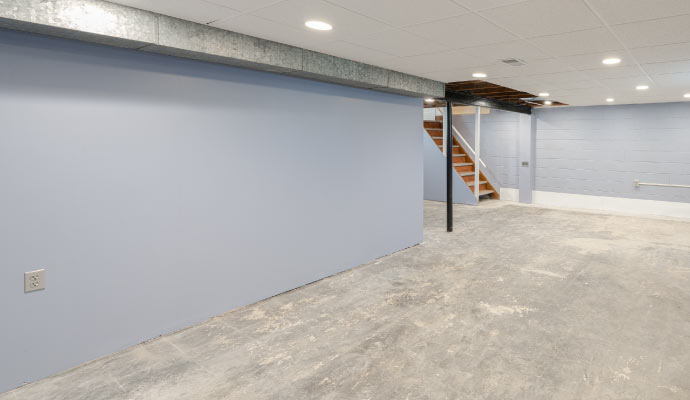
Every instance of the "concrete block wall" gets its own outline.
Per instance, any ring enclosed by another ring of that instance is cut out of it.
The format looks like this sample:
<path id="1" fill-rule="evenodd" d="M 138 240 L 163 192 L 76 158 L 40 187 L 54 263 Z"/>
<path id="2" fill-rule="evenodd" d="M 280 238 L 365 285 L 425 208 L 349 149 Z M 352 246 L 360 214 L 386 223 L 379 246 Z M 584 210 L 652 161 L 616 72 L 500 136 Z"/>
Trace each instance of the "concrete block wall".
<path id="1" fill-rule="evenodd" d="M 500 110 L 492 110 L 487 114 L 481 114 L 481 144 L 480 148 L 481 158 L 487 166 L 481 169 L 494 184 L 501 188 L 518 188 L 519 165 L 519 114 Z M 475 114 L 454 115 L 454 125 L 469 144 L 474 148 Z"/>
<path id="2" fill-rule="evenodd" d="M 690 202 L 690 189 L 661 187 L 634 187 L 633 180 L 638 179 L 645 182 L 690 185 L 690 103 L 666 103 L 658 104 L 556 108 L 535 110 L 536 126 L 536 153 L 535 190 L 575 194 L 677 202 Z"/>

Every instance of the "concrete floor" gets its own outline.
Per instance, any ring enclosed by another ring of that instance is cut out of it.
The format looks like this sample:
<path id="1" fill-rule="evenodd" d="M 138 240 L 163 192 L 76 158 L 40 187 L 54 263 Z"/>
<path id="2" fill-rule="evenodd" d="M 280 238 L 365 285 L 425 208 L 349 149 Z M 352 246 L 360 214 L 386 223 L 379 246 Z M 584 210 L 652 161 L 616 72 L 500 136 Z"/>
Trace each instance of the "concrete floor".
<path id="1" fill-rule="evenodd" d="M 0 396 L 0 400 L 31 399 L 196 399 L 551 399 L 690 399 L 690 223 L 552 210 L 493 202 L 477 207 L 456 206 L 456 233 L 445 233 L 444 203 L 425 203 L 425 243 L 327 279 L 226 314 L 180 332 L 129 349 Z"/>

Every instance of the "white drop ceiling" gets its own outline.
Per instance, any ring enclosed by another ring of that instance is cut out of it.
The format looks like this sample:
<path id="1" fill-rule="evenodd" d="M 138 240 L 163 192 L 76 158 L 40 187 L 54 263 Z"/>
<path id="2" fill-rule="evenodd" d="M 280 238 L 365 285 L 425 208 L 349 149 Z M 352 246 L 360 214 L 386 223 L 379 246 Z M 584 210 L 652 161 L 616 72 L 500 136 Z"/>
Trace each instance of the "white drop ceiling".
<path id="1" fill-rule="evenodd" d="M 472 72 L 485 72 L 488 76 L 487 81 L 531 93 L 550 92 L 551 99 L 577 106 L 607 104 L 605 98 L 614 97 L 617 104 L 687 101 L 682 95 L 690 92 L 690 0 L 115 0 L 114 2 L 254 36 L 326 53 L 445 82 L 472 80 Z M 332 23 L 334 30 L 326 32 L 312 31 L 303 25 L 309 18 Z M 516 67 L 503 64 L 500 59 L 517 58 L 525 61 L 527 65 Z M 600 61 L 610 57 L 619 57 L 623 61 L 617 66 L 605 66 Z M 636 85 L 648 85 L 650 89 L 643 92 L 635 90 Z"/>

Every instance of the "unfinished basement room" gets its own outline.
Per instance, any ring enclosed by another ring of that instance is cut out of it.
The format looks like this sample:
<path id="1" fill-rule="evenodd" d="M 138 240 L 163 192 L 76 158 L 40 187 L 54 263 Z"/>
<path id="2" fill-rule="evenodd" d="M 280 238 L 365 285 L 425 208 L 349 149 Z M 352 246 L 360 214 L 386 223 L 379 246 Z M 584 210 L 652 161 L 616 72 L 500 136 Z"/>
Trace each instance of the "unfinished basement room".
<path id="1" fill-rule="evenodd" d="M 690 0 L 0 0 L 0 400 L 690 400 Z"/>

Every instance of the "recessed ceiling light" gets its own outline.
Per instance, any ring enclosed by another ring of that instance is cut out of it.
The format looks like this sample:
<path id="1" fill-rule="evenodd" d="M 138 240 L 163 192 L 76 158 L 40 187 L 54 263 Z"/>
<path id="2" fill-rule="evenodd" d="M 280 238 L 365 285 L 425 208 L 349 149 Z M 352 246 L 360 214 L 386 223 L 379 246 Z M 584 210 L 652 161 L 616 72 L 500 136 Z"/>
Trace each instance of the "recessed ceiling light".
<path id="1" fill-rule="evenodd" d="M 603 64 L 608 65 L 615 65 L 620 63 L 621 61 L 621 59 L 617 58 L 607 58 L 602 61 Z"/>
<path id="2" fill-rule="evenodd" d="M 637 87 L 636 85 L 636 90 L 640 90 L 640 91 L 649 89 L 649 86 L 645 85 L 638 85 Z"/>
<path id="3" fill-rule="evenodd" d="M 305 22 L 305 26 L 312 29 L 322 31 L 328 31 L 332 30 L 333 26 L 323 21 L 311 20 L 310 20 Z"/>
<path id="4" fill-rule="evenodd" d="M 686 93 L 685 95 L 684 93 L 684 98 L 690 98 L 690 93 Z"/>
<path id="5" fill-rule="evenodd" d="M 537 96 L 542 97 L 549 97 L 550 95 L 550 93 L 546 92 L 542 92 Z"/>
<path id="6" fill-rule="evenodd" d="M 546 100 L 545 102 L 544 100 L 544 105 L 548 105 L 547 106 L 552 104 L 552 101 Z"/>
<path id="7" fill-rule="evenodd" d="M 607 97 L 606 102 L 610 102 L 609 103 L 616 101 L 615 100 L 614 98 L 608 98 Z"/>
<path id="8" fill-rule="evenodd" d="M 473 73 L 472 76 L 476 78 L 486 78 L 487 76 L 487 74 L 479 72 L 475 73 Z"/>
<path id="9" fill-rule="evenodd" d="M 433 103 L 435 100 L 432 98 L 428 98 L 424 100 L 426 101 L 425 102 L 429 103 Z"/>

